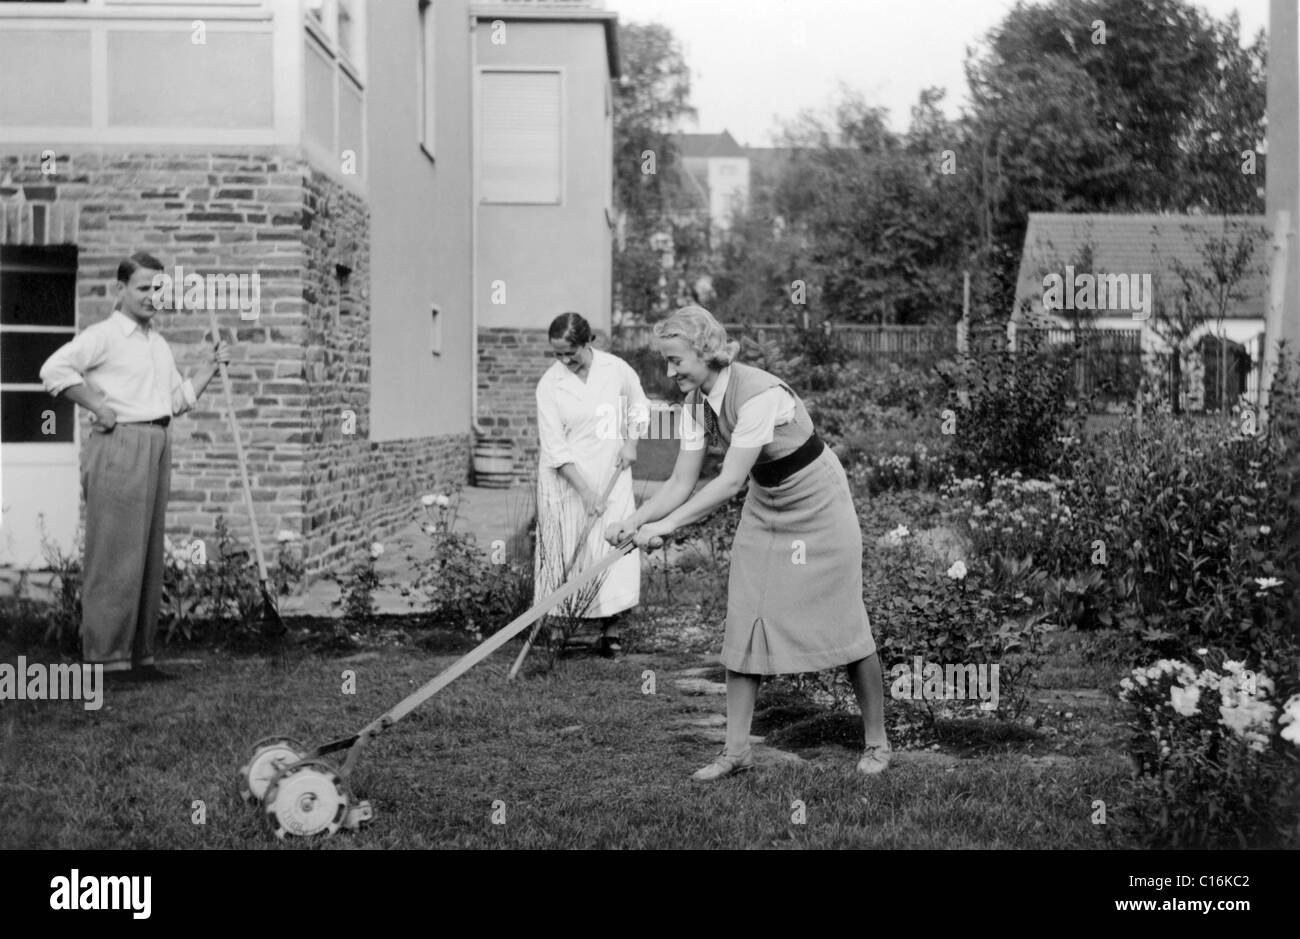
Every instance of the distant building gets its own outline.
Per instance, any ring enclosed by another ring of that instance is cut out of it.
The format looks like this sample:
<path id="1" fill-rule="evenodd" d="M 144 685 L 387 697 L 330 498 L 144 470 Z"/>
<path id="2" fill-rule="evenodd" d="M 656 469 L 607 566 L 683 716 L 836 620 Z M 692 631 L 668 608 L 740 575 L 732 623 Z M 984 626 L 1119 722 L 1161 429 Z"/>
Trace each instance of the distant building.
<path id="1" fill-rule="evenodd" d="M 608 330 L 611 300 L 612 81 L 618 70 L 614 15 L 598 0 L 382 0 L 211 0 L 200 7 L 184 0 L 88 0 L 82 3 L 0 3 L 0 565 L 40 566 L 40 525 L 55 543 L 70 549 L 79 517 L 79 459 L 86 426 L 42 390 L 37 373 L 45 357 L 79 330 L 109 315 L 116 263 L 137 248 L 153 252 L 169 267 L 202 274 L 259 275 L 261 312 L 251 321 L 224 309 L 219 319 L 237 338 L 231 371 L 262 533 L 292 530 L 302 536 L 310 571 L 340 566 L 358 546 L 408 523 L 418 494 L 467 478 L 472 437 L 479 431 L 513 441 L 520 476 L 532 470 L 536 444 L 531 387 L 547 366 L 544 331 L 554 315 L 575 309 Z M 211 537 L 216 514 L 247 530 L 219 383 L 171 429 L 175 454 L 168 528 L 173 537 Z M 206 346 L 207 311 L 164 313 L 158 322 L 184 371 Z"/>
<path id="2" fill-rule="evenodd" d="M 1232 287 L 1221 318 L 1211 316 L 1188 324 L 1182 347 L 1185 354 L 1197 350 L 1201 356 L 1189 355 L 1186 370 L 1195 385 L 1198 375 L 1211 384 L 1217 380 L 1215 357 L 1220 357 L 1233 368 L 1229 404 L 1241 392 L 1253 400 L 1257 394 L 1258 366 L 1262 357 L 1268 282 L 1269 235 L 1262 216 L 1215 216 L 1030 213 L 1017 284 L 1014 320 L 1041 325 L 1068 326 L 1081 320 L 1098 329 L 1140 331 L 1140 349 L 1145 353 L 1169 352 L 1168 328 L 1159 321 L 1162 309 L 1172 311 L 1179 302 L 1185 278 L 1208 275 L 1207 252 L 1213 254 L 1216 245 L 1229 250 L 1241 242 L 1253 245 L 1244 276 Z M 1193 387 L 1186 405 L 1194 409 L 1208 402 L 1218 405 L 1217 389 Z M 1193 294 L 1203 301 L 1211 298 L 1199 287 Z"/>
<path id="3" fill-rule="evenodd" d="M 746 150 L 737 143 L 727 130 L 717 134 L 680 134 L 675 137 L 689 194 L 695 198 L 715 231 L 726 231 L 731 227 L 733 216 L 748 209 L 750 193 L 750 160 Z"/>

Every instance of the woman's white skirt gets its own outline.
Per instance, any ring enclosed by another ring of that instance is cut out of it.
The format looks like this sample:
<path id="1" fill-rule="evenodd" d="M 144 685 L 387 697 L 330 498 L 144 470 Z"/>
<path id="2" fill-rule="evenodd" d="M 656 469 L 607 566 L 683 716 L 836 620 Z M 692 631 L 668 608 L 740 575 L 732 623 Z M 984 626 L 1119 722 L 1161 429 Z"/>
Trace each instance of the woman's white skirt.
<path id="1" fill-rule="evenodd" d="M 552 593 L 565 582 L 564 570 L 573 558 L 577 540 L 588 520 L 576 490 L 553 469 L 538 467 L 538 510 L 535 561 L 535 599 L 539 600 Z M 596 584 L 565 602 L 557 612 L 581 618 L 604 618 L 637 606 L 640 596 L 640 551 L 634 551 L 606 571 Z M 622 471 L 614 487 L 604 513 L 591 528 L 576 562 L 569 570 L 569 579 L 615 550 L 603 539 L 606 527 L 631 515 L 635 510 L 631 471 L 630 467 Z M 607 476 L 592 483 L 602 488 L 609 482 Z"/>

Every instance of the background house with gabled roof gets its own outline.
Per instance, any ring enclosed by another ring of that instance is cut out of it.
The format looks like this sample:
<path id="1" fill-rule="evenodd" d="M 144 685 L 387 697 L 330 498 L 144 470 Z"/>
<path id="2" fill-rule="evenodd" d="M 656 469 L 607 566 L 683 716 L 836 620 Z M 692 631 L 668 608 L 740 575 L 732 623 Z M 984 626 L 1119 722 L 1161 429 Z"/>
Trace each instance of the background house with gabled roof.
<path id="1" fill-rule="evenodd" d="M 1263 217 L 1080 213 L 1030 213 L 1017 283 L 1014 322 L 1067 328 L 1078 325 L 1119 333 L 1137 333 L 1143 356 L 1166 355 L 1177 345 L 1188 360 L 1185 370 L 1192 385 L 1186 404 L 1194 408 L 1234 402 L 1239 393 L 1256 400 L 1268 293 L 1269 234 Z M 1059 279 L 1068 295 L 1085 275 L 1096 279 L 1093 309 L 1045 308 L 1051 277 Z M 1125 280 L 1131 289 L 1128 306 L 1118 303 L 1115 288 L 1105 292 L 1101 284 L 1117 285 L 1116 276 Z M 1135 297 L 1149 283 L 1151 294 L 1140 309 Z M 1228 388 L 1219 386 L 1219 369 L 1225 370 Z"/>

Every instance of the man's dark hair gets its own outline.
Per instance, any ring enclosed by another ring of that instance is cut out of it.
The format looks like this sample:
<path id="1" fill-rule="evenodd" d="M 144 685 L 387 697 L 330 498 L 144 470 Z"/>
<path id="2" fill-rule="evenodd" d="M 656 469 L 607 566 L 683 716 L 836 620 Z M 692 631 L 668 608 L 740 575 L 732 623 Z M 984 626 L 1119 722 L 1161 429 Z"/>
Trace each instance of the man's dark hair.
<path id="1" fill-rule="evenodd" d="M 131 278 L 138 269 L 143 268 L 160 272 L 164 270 L 162 262 L 152 255 L 143 251 L 138 251 L 121 261 L 117 269 L 117 281 L 125 284 L 129 283 Z"/>
<path id="2" fill-rule="evenodd" d="M 587 320 L 576 312 L 567 312 L 555 318 L 550 325 L 548 336 L 550 340 L 562 340 L 576 346 L 585 346 L 595 338 L 593 330 Z"/>

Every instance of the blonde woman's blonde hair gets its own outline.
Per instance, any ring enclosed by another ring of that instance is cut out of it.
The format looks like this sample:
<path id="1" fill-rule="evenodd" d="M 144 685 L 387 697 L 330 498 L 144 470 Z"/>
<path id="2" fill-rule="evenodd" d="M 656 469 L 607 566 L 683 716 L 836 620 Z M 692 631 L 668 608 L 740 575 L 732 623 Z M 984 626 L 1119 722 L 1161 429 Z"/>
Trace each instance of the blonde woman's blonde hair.
<path id="1" fill-rule="evenodd" d="M 704 308 L 692 305 L 680 308 L 663 320 L 655 324 L 653 330 L 656 339 L 661 340 L 677 338 L 687 343 L 710 367 L 720 370 L 733 362 L 740 347 L 740 343 L 729 340 L 725 328 Z"/>

